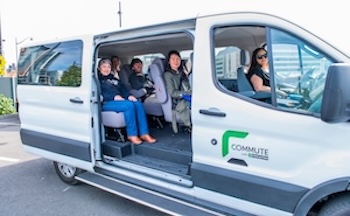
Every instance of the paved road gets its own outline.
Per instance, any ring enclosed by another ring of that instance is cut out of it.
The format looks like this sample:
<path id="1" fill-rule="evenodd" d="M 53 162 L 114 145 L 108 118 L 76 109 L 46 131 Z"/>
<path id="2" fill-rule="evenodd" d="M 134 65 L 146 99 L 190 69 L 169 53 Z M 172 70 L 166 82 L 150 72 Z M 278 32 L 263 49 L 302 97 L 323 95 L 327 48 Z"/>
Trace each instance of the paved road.
<path id="1" fill-rule="evenodd" d="M 0 116 L 0 216 L 70 216 L 74 215 L 79 216 L 99 216 L 103 215 L 116 216 L 144 216 L 148 215 L 157 216 L 166 216 L 162 213 L 94 187 L 84 184 L 74 186 L 68 185 L 62 182 L 55 173 L 53 165 L 51 161 L 25 153 L 23 150 L 18 132 L 20 123 L 16 115 L 4 118 Z"/>
<path id="2" fill-rule="evenodd" d="M 24 152 L 21 142 L 19 134 L 20 122 L 18 115 L 8 115 L 4 116 L 0 116 L 0 167 L 6 166 L 30 160 L 36 159 L 39 157 Z"/>

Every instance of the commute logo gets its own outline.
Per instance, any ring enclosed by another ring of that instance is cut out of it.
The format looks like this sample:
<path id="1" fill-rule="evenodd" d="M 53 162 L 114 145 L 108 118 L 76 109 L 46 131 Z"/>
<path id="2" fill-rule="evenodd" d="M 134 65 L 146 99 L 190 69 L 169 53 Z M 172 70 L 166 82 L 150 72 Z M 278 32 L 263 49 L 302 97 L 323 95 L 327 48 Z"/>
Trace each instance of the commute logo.
<path id="1" fill-rule="evenodd" d="M 223 134 L 222 141 L 222 156 L 225 157 L 229 152 L 229 140 L 231 137 L 240 139 L 244 139 L 248 134 L 247 132 L 235 131 L 227 131 Z"/>

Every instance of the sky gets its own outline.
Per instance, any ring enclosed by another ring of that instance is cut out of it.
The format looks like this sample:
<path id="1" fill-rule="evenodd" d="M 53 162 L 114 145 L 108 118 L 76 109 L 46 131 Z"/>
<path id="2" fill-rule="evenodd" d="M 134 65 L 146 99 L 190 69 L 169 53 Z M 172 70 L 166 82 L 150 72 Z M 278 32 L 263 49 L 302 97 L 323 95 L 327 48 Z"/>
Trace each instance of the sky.
<path id="1" fill-rule="evenodd" d="M 155 0 L 49 0 L 45 1 L 41 0 L 0 0 L 1 32 L 3 41 L 2 44 L 2 52 L 8 64 L 12 63 L 16 61 L 16 37 L 18 48 L 31 42 L 30 37 L 35 42 L 48 40 L 56 38 L 88 34 L 103 33 L 120 29 L 120 21 L 118 13 L 119 9 L 119 1 L 121 6 L 121 22 L 122 28 L 136 27 L 144 25 L 176 20 L 185 18 L 194 17 L 201 11 L 205 11 L 214 7 L 220 0 L 177 0 L 173 1 Z M 224 2 L 228 0 L 221 0 Z"/>
<path id="2" fill-rule="evenodd" d="M 345 42 L 344 37 L 349 38 L 349 34 L 341 30 L 341 34 L 333 34 L 339 31 L 337 24 L 347 23 L 341 16 L 348 13 L 347 8 L 341 6 L 343 0 L 322 1 L 316 0 L 299 1 L 273 0 L 45 0 L 0 0 L 1 35 L 3 40 L 2 45 L 2 53 L 8 64 L 16 62 L 16 37 L 18 48 L 25 45 L 30 42 L 31 37 L 34 42 L 45 41 L 57 38 L 81 35 L 82 34 L 96 34 L 103 33 L 120 29 L 120 21 L 118 13 L 119 9 L 119 2 L 121 5 L 121 20 L 122 28 L 129 28 L 160 23 L 164 22 L 196 17 L 198 15 L 217 12 L 221 8 L 227 11 L 234 10 L 239 8 L 271 11 L 286 17 L 290 16 L 295 21 L 306 25 L 321 33 L 325 32 L 325 27 L 335 27 L 327 32 L 335 37 L 342 37 L 337 40 L 343 47 Z M 339 21 L 335 23 L 333 18 L 335 16 L 339 16 Z M 305 19 L 305 16 L 311 17 L 313 19 Z M 347 39 L 348 44 L 350 48 L 350 40 Z M 315 20 L 319 23 L 315 26 Z"/>

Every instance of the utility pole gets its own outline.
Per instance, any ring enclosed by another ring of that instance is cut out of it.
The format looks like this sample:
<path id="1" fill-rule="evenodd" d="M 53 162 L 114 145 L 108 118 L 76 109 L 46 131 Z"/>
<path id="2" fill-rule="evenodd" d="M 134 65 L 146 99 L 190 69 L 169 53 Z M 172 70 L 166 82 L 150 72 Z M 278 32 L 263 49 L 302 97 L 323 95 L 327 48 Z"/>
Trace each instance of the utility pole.
<path id="1" fill-rule="evenodd" d="M 16 70 L 18 70 L 18 58 L 19 58 L 18 54 L 19 56 L 18 51 L 18 45 L 29 39 L 29 40 L 33 40 L 33 38 L 31 37 L 27 37 L 20 41 L 19 42 L 17 37 L 15 37 L 15 41 L 16 57 Z"/>
<path id="2" fill-rule="evenodd" d="M 119 20 L 119 26 L 121 29 L 122 25 L 122 16 L 121 7 L 121 3 L 119 0 L 119 8 L 118 12 Z"/>

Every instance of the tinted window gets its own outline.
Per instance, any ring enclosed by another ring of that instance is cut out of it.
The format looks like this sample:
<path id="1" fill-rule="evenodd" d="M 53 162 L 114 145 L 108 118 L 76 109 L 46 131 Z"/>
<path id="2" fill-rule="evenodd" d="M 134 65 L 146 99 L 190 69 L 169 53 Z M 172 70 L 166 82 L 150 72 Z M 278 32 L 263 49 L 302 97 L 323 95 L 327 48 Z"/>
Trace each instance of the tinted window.
<path id="1" fill-rule="evenodd" d="M 328 68 L 333 62 L 318 50 L 307 43 L 306 42 L 295 37 L 275 29 L 271 29 L 271 39 L 273 63 L 273 69 L 275 77 L 275 88 L 288 93 L 287 100 L 281 100 L 277 99 L 277 106 L 291 108 L 297 110 L 319 113 L 321 108 L 321 100 Z"/>
<path id="2" fill-rule="evenodd" d="M 163 54 L 159 53 L 149 53 L 151 54 L 139 55 L 133 57 L 136 58 L 140 58 L 143 63 L 143 70 L 144 74 L 147 74 L 148 73 L 148 69 L 151 64 L 156 57 L 165 58 Z"/>
<path id="3" fill-rule="evenodd" d="M 70 41 L 66 42 L 54 43 L 31 47 L 21 49 L 18 65 L 18 84 L 58 86 L 67 86 L 76 87 L 81 85 L 81 77 L 82 69 L 81 71 L 82 53 L 82 41 Z"/>

